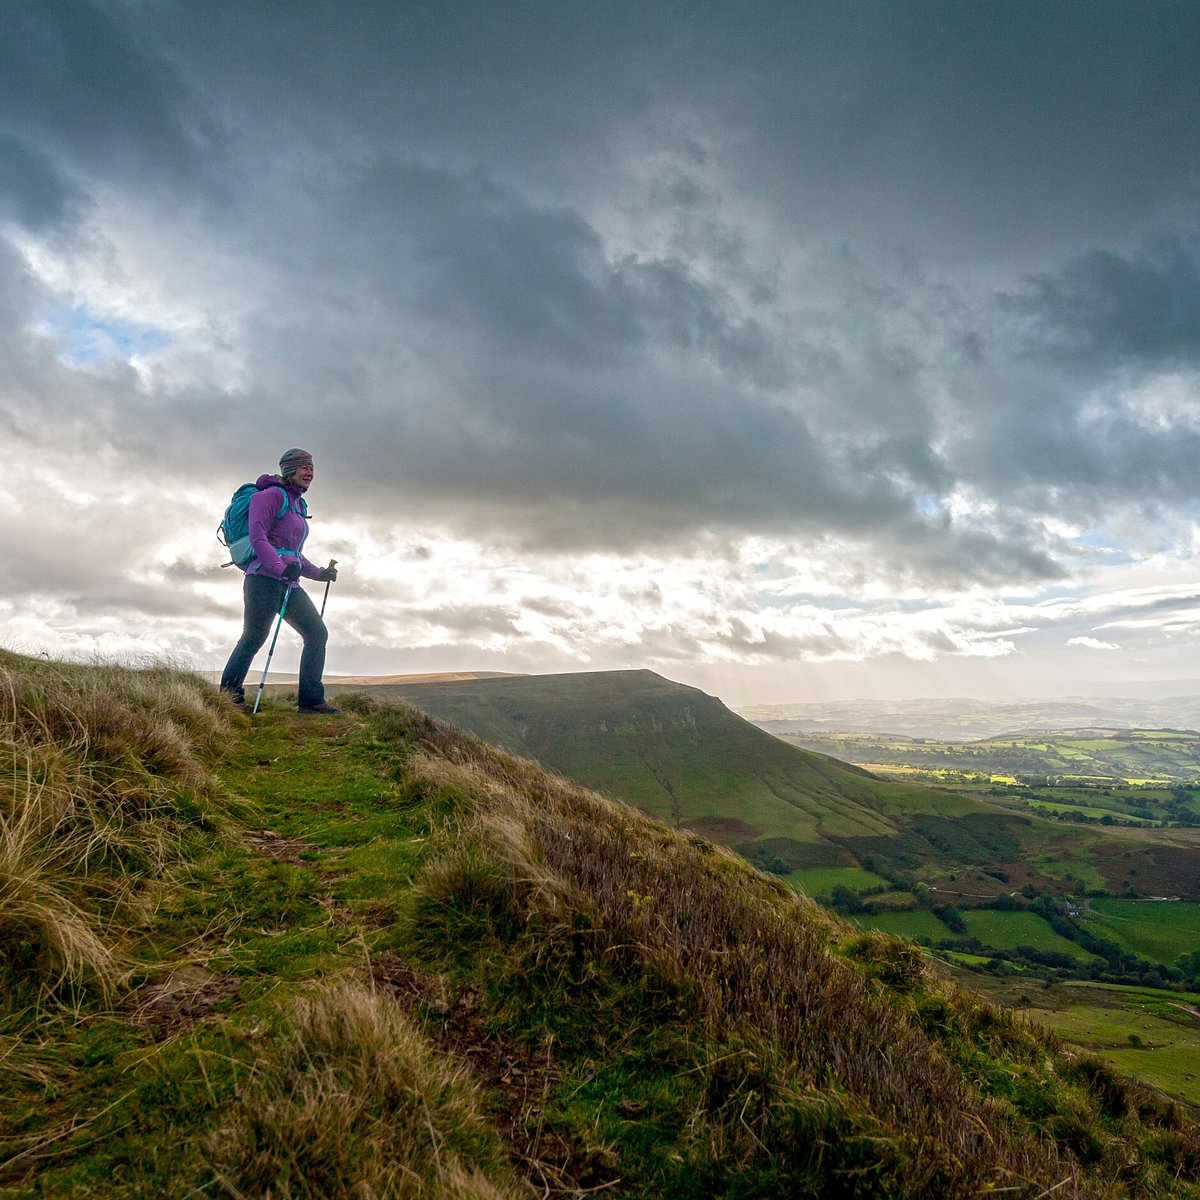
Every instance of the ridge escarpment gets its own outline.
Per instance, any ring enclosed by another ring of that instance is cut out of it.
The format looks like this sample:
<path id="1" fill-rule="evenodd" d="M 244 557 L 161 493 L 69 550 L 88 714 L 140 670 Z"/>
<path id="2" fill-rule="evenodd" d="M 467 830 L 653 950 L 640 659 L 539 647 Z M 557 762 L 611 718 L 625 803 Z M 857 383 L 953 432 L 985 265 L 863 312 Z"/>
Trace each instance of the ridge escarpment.
<path id="1" fill-rule="evenodd" d="M 91 884 L 68 897 L 110 949 L 105 980 L 63 970 L 63 950 L 0 895 L 0 945 L 6 969 L 0 1037 L 13 1072 L 0 1099 L 0 1187 L 15 1195 L 513 1196 L 605 1192 L 626 1196 L 1184 1196 L 1197 1194 L 1200 1142 L 1188 1113 L 937 976 L 911 943 L 858 932 L 699 836 L 678 833 L 404 705 L 349 698 L 342 717 L 314 723 L 272 706 L 253 724 L 229 712 L 209 688 L 174 675 L 61 668 L 62 687 L 16 656 L 3 661 L 13 702 L 6 731 L 15 781 L 22 771 L 21 714 L 57 688 L 72 695 L 73 719 L 37 726 L 66 778 L 91 778 L 127 833 L 140 812 L 153 812 L 176 839 L 150 870 L 123 844 L 90 859 Z M 6 831 L 44 799 L 45 760 L 2 797 Z M 66 887 L 50 852 L 73 828 L 67 810 L 43 825 L 47 912 Z M 119 710 L 147 713 L 157 734 L 137 722 L 95 725 L 119 679 Z M 107 877 L 121 863 L 139 882 L 121 893 L 120 922 Z M 154 696 L 168 685 L 196 698 L 156 714 Z M 153 805 L 127 782 L 153 778 Z M 187 999 L 164 1021 L 163 997 Z"/>
<path id="2" fill-rule="evenodd" d="M 403 699 L 504 749 L 637 807 L 674 826 L 717 829 L 722 822 L 747 816 L 755 827 L 740 836 L 785 836 L 807 841 L 833 836 L 883 836 L 894 832 L 893 824 L 881 812 L 877 793 L 888 788 L 862 769 L 785 744 L 731 712 L 718 698 L 644 670 L 384 684 L 366 690 L 372 698 Z"/>

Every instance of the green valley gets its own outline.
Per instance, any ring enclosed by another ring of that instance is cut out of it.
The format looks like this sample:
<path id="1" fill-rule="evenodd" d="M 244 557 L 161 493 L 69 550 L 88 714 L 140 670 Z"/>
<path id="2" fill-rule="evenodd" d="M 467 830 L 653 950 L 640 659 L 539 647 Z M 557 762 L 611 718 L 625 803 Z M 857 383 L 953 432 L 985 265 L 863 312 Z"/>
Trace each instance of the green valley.
<path id="1" fill-rule="evenodd" d="M 726 845 L 812 894 L 828 896 L 837 886 L 861 893 L 928 884 L 957 904 L 985 903 L 1025 887 L 1057 893 L 1081 886 L 1103 892 L 1200 896 L 1200 829 L 1149 829 L 1153 821 L 1132 819 L 1121 828 L 1063 822 L 1009 794 L 886 779 L 777 738 L 734 714 L 717 699 L 644 670 L 386 683 L 370 688 L 372 696 L 399 696 L 498 745 L 590 787 L 634 804 L 658 818 Z"/>
<path id="2" fill-rule="evenodd" d="M 1200 832 L 1185 820 L 1164 822 L 1135 816 L 1125 804 L 1157 803 L 1178 815 L 1191 800 L 1163 789 L 1141 789 L 1135 801 L 1123 801 L 1120 788 L 1099 789 L 1089 796 L 1099 818 L 1090 822 L 1061 820 L 1046 800 L 999 788 L 877 776 L 772 736 L 739 718 L 714 698 L 645 671 L 427 681 L 401 680 L 371 687 L 372 697 L 400 696 L 513 752 L 641 808 L 676 827 L 731 846 L 750 862 L 864 926 L 915 938 L 943 958 L 1000 980 L 1014 972 L 1045 985 L 1064 978 L 1130 985 L 1200 985 L 1200 960 L 1186 959 L 1187 938 L 1200 945 L 1200 926 L 1192 901 L 1200 896 Z M 1158 908 L 1177 936 L 1138 937 L 1144 923 L 1112 916 L 1146 895 L 1176 897 Z"/>

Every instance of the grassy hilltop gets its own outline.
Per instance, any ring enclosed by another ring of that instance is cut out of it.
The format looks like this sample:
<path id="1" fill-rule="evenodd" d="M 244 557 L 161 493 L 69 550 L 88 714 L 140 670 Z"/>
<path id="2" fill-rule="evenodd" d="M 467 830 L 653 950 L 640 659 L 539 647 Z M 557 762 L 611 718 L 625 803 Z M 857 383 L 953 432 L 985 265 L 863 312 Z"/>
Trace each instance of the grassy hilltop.
<path id="1" fill-rule="evenodd" d="M 210 687 L 178 673 L 60 666 L 3 655 L 0 666 L 5 767 L 0 813 L 0 1197 L 507 1197 L 607 1195 L 638 1197 L 1183 1197 L 1200 1195 L 1200 1132 L 1186 1111 L 936 975 L 912 944 L 851 928 L 710 842 L 568 783 L 404 704 L 350 699 L 342 717 L 315 720 L 272 705 L 252 723 L 234 713 Z"/>
<path id="2" fill-rule="evenodd" d="M 730 843 L 765 836 L 785 836 L 811 842 L 823 835 L 881 835 L 891 828 L 873 807 L 879 784 L 866 773 L 823 755 L 796 750 L 735 715 L 718 699 L 645 670 L 632 670 L 395 683 L 372 686 L 370 696 L 404 698 L 439 718 L 460 725 L 502 749 L 531 758 L 568 777 L 633 804 L 661 820 Z"/>

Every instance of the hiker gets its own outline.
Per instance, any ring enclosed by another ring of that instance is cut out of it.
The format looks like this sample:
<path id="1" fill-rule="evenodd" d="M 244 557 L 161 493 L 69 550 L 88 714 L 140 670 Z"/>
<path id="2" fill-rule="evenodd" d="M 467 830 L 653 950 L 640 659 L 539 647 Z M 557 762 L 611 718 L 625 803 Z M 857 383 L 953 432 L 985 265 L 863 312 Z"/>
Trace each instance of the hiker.
<path id="1" fill-rule="evenodd" d="M 248 536 L 255 556 L 244 569 L 244 630 L 225 667 L 220 686 L 245 713 L 253 710 L 245 701 L 244 681 L 254 657 L 265 642 L 290 587 L 284 620 L 303 637 L 303 647 L 299 671 L 298 712 L 332 714 L 338 710 L 326 702 L 322 680 L 328 631 L 312 600 L 298 585 L 301 577 L 324 582 L 337 579 L 336 566 L 318 567 L 300 553 L 307 534 L 307 508 L 302 498 L 314 477 L 313 455 L 298 447 L 287 451 L 280 459 L 278 475 L 263 474 L 256 481 L 257 492 L 250 498 Z"/>

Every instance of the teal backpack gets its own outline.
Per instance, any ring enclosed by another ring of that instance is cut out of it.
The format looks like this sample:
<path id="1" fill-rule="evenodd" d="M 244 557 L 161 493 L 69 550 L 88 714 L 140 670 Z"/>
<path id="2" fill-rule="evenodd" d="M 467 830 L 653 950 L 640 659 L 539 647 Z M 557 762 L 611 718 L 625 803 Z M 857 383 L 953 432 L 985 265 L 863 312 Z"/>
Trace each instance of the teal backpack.
<path id="1" fill-rule="evenodd" d="M 257 557 L 248 537 L 248 513 L 250 502 L 259 489 L 255 483 L 248 482 L 237 488 L 216 531 L 217 540 L 230 552 L 230 562 L 222 563 L 222 567 L 235 566 L 244 571 Z M 292 507 L 290 497 L 283 487 L 276 485 L 281 494 L 282 502 L 275 519 L 279 519 Z M 308 520 L 306 501 L 301 497 L 299 508 L 293 508 Z"/>

